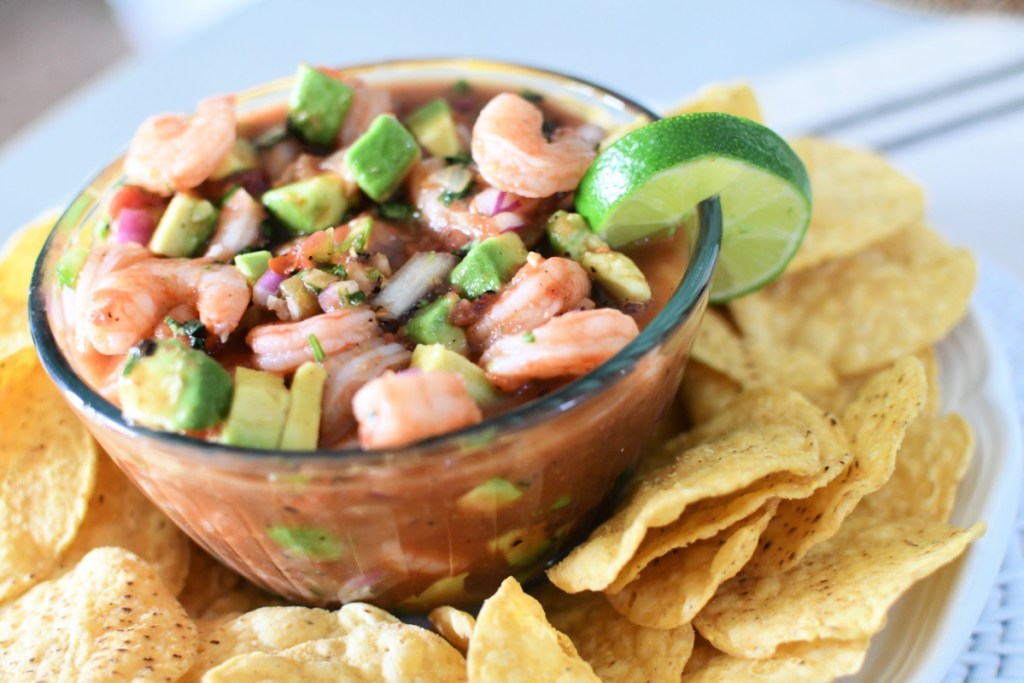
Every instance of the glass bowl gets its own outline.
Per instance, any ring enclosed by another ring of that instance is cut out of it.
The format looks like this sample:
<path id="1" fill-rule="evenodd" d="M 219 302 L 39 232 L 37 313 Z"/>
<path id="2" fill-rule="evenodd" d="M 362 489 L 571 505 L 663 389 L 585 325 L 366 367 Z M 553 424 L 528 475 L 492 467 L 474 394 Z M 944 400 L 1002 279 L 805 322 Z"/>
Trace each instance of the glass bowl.
<path id="1" fill-rule="evenodd" d="M 691 224 L 688 268 L 662 310 L 628 346 L 597 370 L 535 401 L 465 429 L 391 451 L 323 450 L 305 452 L 257 450 L 221 445 L 127 424 L 118 408 L 89 387 L 77 373 L 51 323 L 58 312 L 55 266 L 79 230 L 88 230 L 122 171 L 120 159 L 105 169 L 71 204 L 54 228 L 36 266 L 30 296 L 31 330 L 44 366 L 96 438 L 144 493 L 203 548 L 259 585 L 300 603 L 328 606 L 360 599 L 400 610 L 421 611 L 439 604 L 467 604 L 488 597 L 506 575 L 528 580 L 590 528 L 607 498 L 626 478 L 671 402 L 704 310 L 721 239 L 721 215 L 717 200 L 704 201 Z M 644 108 L 603 88 L 564 75 L 526 67 L 473 60 L 434 60 L 386 63 L 344 70 L 375 84 L 465 79 L 514 91 L 533 90 L 608 130 L 655 118 Z M 240 114 L 282 105 L 292 81 L 284 78 L 239 96 Z"/>

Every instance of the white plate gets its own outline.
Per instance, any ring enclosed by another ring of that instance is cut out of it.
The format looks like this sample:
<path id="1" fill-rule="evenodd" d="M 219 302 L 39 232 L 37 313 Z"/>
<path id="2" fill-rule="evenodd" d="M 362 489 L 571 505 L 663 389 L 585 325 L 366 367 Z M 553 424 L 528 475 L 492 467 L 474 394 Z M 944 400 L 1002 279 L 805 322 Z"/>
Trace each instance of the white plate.
<path id="1" fill-rule="evenodd" d="M 1004 556 L 1018 506 L 1021 476 L 1021 438 L 1014 410 L 1008 363 L 994 342 L 990 328 L 974 309 L 938 348 L 943 410 L 960 412 L 972 426 L 975 434 L 975 453 L 953 511 L 952 522 L 963 527 L 982 519 L 988 523 L 987 533 L 961 558 L 913 588 L 892 608 L 886 629 L 874 639 L 865 664 L 858 675 L 842 679 L 843 683 L 935 683 L 942 680 L 960 655 L 986 603 Z"/>

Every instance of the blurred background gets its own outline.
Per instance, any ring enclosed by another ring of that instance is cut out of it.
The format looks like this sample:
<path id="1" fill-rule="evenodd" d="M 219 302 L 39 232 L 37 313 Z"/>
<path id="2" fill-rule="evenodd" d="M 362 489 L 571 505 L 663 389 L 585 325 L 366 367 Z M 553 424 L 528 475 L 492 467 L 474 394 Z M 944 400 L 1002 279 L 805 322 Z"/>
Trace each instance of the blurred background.
<path id="1" fill-rule="evenodd" d="M 504 5 L 463 0 L 340 2 L 321 0 L 0 0 L 0 187 L 4 188 L 5 208 L 0 237 L 47 208 L 64 203 L 96 170 L 124 149 L 136 126 L 147 116 L 161 111 L 190 111 L 198 99 L 213 93 L 234 91 L 292 72 L 299 61 L 335 65 L 414 56 L 481 56 L 538 65 L 591 79 L 658 109 L 680 102 L 705 83 L 745 79 L 757 89 L 769 124 L 785 134 L 818 133 L 888 152 L 896 164 L 929 188 L 931 217 L 941 231 L 1024 279 L 1024 247 L 1016 246 L 1024 228 L 1024 194 L 1021 190 L 1019 164 L 1024 155 L 1024 0 L 966 0 L 883 2 L 876 0 L 718 0 L 714 3 L 691 0 L 522 0 Z"/>

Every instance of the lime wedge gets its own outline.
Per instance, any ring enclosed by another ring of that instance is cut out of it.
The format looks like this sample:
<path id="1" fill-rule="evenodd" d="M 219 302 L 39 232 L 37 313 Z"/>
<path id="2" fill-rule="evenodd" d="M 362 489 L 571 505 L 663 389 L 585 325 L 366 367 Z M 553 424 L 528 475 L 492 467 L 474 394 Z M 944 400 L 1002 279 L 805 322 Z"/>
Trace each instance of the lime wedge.
<path id="1" fill-rule="evenodd" d="M 712 283 L 711 302 L 721 303 L 763 287 L 780 274 L 796 252 L 806 232 L 811 212 L 811 188 L 807 172 L 799 158 L 782 138 L 768 128 L 747 119 L 719 113 L 695 113 L 659 120 L 625 135 L 599 154 L 581 181 L 575 196 L 576 210 L 586 218 L 592 229 L 614 248 L 673 232 L 703 199 L 719 194 L 723 213 L 723 245 Z"/>

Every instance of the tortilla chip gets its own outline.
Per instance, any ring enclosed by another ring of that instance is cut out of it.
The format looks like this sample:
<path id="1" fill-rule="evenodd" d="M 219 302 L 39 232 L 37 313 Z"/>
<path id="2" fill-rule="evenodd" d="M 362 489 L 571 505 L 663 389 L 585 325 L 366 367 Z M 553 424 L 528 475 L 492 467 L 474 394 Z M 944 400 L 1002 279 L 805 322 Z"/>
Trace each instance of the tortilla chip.
<path id="1" fill-rule="evenodd" d="M 535 599 L 525 594 L 515 579 L 507 578 L 493 596 L 483 603 L 469 644 L 468 661 L 469 680 L 473 683 L 533 683 L 537 681 L 548 681 L 552 683 L 601 683 L 589 664 L 581 659 L 571 640 L 548 623 L 543 608 Z"/>
<path id="2" fill-rule="evenodd" d="M 712 538 L 675 550 L 654 560 L 631 582 L 620 592 L 606 594 L 613 608 L 634 624 L 654 629 L 674 629 L 688 624 L 711 598 L 720 585 L 737 574 L 747 562 L 757 547 L 759 538 L 775 512 L 779 501 L 772 499 L 761 511 L 735 524 Z"/>
<path id="3" fill-rule="evenodd" d="M 804 163 L 810 177 L 813 195 L 812 217 L 804 241 L 785 272 L 790 274 L 856 253 L 912 225 L 920 223 L 924 218 L 925 197 L 921 187 L 894 168 L 882 157 L 872 152 L 849 148 L 821 139 L 798 139 L 789 143 Z"/>
<path id="4" fill-rule="evenodd" d="M 464 655 L 468 652 L 469 643 L 476 623 L 474 616 L 450 606 L 443 606 L 433 609 L 429 614 L 429 620 L 439 634 Z"/>
<path id="5" fill-rule="evenodd" d="M 9 238 L 0 251 L 0 297 L 8 300 L 13 303 L 26 304 L 28 300 L 28 291 L 37 258 L 54 224 L 59 216 L 58 212 L 50 211 L 32 223 L 22 228 Z"/>
<path id="6" fill-rule="evenodd" d="M 700 90 L 694 97 L 671 109 L 665 113 L 665 117 L 700 112 L 721 112 L 750 119 L 758 123 L 764 123 L 763 115 L 754 93 L 748 84 L 740 82 L 738 83 L 710 85 Z"/>
<path id="7" fill-rule="evenodd" d="M 57 566 L 61 553 L 70 545 L 84 517 L 95 479 L 97 455 L 96 444 L 39 365 L 35 363 L 18 381 L 8 385 L 0 398 L 2 404 L 11 408 L 0 413 L 0 432 L 5 434 L 4 447 L 0 451 L 0 602 L 15 597 L 51 574 Z"/>
<path id="8" fill-rule="evenodd" d="M 305 642 L 275 654 L 259 652 L 239 655 L 210 671 L 203 679 L 204 683 L 250 683 L 254 681 L 274 681 L 280 683 L 416 683 L 462 683 L 466 681 L 466 666 L 464 658 L 439 636 L 421 628 L 400 623 L 379 623 L 360 626 L 346 636 Z"/>
<path id="9" fill-rule="evenodd" d="M 742 394 L 712 420 L 666 445 L 667 449 L 675 449 L 676 457 L 670 464 L 647 474 L 635 483 L 617 512 L 566 558 L 547 573 L 552 582 L 567 592 L 604 589 L 612 582 L 641 544 L 648 529 L 667 525 L 680 518 L 687 507 L 701 500 L 736 492 L 772 474 L 789 473 L 798 476 L 813 476 L 847 449 L 845 436 L 822 412 L 797 393 L 787 389 L 762 389 Z"/>
<path id="10" fill-rule="evenodd" d="M 602 594 L 590 592 L 569 595 L 547 584 L 537 594 L 551 624 L 571 639 L 580 656 L 590 664 L 603 683 L 678 683 L 682 671 L 692 649 L 694 636 L 692 627 L 687 623 L 675 628 L 661 630 L 646 628 L 632 623 L 614 610 Z"/>
<path id="11" fill-rule="evenodd" d="M 172 595 L 178 595 L 184 586 L 189 568 L 190 547 L 188 537 L 138 490 L 106 453 L 101 452 L 98 459 L 96 482 L 85 517 L 74 540 L 61 559 L 61 568 L 70 568 L 95 547 L 117 546 L 132 552 L 148 562 L 155 569 Z"/>
<path id="12" fill-rule="evenodd" d="M 859 640 L 872 636 L 884 626 L 888 609 L 913 584 L 959 556 L 972 541 L 984 534 L 985 524 L 979 522 L 967 530 L 924 520 L 889 521 L 865 520 L 861 523 L 847 522 L 835 537 L 815 547 L 798 566 L 782 575 L 758 578 L 745 573 L 725 584 L 694 620 L 695 627 L 714 647 L 735 657 L 769 659 L 784 644 L 830 639 Z"/>
<path id="13" fill-rule="evenodd" d="M 864 499 L 861 506 L 864 513 L 891 519 L 900 519 L 917 516 L 936 521 L 948 521 L 952 513 L 959 484 L 966 474 L 974 448 L 973 433 L 970 426 L 960 415 L 953 413 L 940 418 L 930 418 L 923 416 L 912 424 L 896 458 L 895 470 L 887 484 Z"/>
<path id="14" fill-rule="evenodd" d="M 724 409 L 726 405 L 741 393 L 740 383 L 692 358 L 688 362 L 680 386 L 678 396 L 684 412 L 691 424 L 698 425 L 708 421 Z"/>
<path id="15" fill-rule="evenodd" d="M 356 628 L 369 624 L 398 623 L 398 619 L 378 608 L 362 603 L 351 603 L 334 612 L 321 609 L 292 606 L 259 608 L 226 622 L 199 642 L 195 664 L 182 682 L 199 681 L 205 673 L 236 656 L 253 653 L 278 653 L 308 641 L 341 637 L 353 632 Z"/>
<path id="16" fill-rule="evenodd" d="M 35 349 L 30 346 L 26 346 L 19 349 L 14 349 L 5 354 L 0 349 L 0 396 L 4 395 L 9 388 L 20 382 L 40 364 Z"/>
<path id="17" fill-rule="evenodd" d="M 827 640 L 781 646 L 772 658 L 758 660 L 735 658 L 716 650 L 702 638 L 698 638 L 693 655 L 684 672 L 681 683 L 736 683 L 740 681 L 757 681 L 761 683 L 818 683 L 832 680 L 858 672 L 863 664 L 869 645 L 869 639 L 850 641 Z"/>
<path id="18" fill-rule="evenodd" d="M 899 360 L 889 369 L 880 372 L 862 387 L 853 401 L 843 413 L 841 422 L 849 436 L 853 459 L 838 477 L 806 499 L 783 502 L 761 539 L 761 545 L 745 570 L 758 575 L 777 574 L 795 566 L 811 547 L 831 537 L 864 496 L 881 488 L 892 475 L 897 454 L 909 424 L 919 415 L 927 396 L 926 378 L 923 366 L 917 358 L 909 355 Z"/>
<path id="19" fill-rule="evenodd" d="M 166 589 L 154 570 L 137 556 L 118 548 L 101 548 L 91 552 L 71 571 L 59 578 L 39 584 L 17 600 L 0 607 L 0 669 L 8 680 L 31 681 L 55 680 L 99 683 L 161 681 L 176 680 L 191 666 L 196 648 L 196 630 L 180 605 Z"/>

